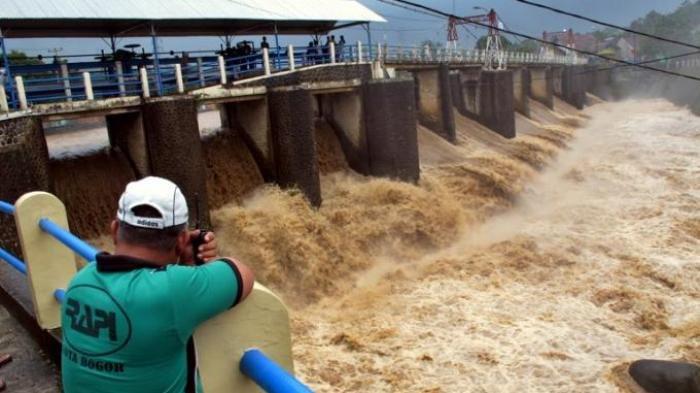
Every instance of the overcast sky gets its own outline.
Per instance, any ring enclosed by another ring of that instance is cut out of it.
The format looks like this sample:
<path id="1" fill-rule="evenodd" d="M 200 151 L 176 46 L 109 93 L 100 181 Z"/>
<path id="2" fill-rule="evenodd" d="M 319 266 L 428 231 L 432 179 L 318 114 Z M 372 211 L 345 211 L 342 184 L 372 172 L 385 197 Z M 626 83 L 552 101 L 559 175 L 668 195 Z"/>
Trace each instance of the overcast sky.
<path id="1" fill-rule="evenodd" d="M 540 9 L 511 0 L 431 0 L 421 2 L 435 8 L 466 16 L 481 13 L 476 7 L 495 8 L 509 29 L 540 37 L 543 31 L 558 31 L 571 27 L 577 32 L 588 32 L 596 28 L 593 24 Z M 374 42 L 380 40 L 395 44 L 411 45 L 427 39 L 440 42 L 446 42 L 446 21 L 441 19 L 403 9 L 375 0 L 358 0 L 383 16 L 389 23 L 372 24 L 372 37 Z M 542 3 L 616 24 L 627 25 L 633 20 L 644 15 L 653 10 L 664 13 L 674 11 L 684 0 L 536 0 Z M 22 50 L 33 55 L 40 53 L 48 56 L 52 48 L 62 48 L 61 54 L 95 53 L 108 47 L 98 39 L 47 39 L 35 40 L 15 39 L 8 42 L 8 48 Z M 218 48 L 220 40 L 215 38 L 169 38 L 159 40 L 165 50 L 189 50 Z M 344 34 L 348 42 L 366 39 L 366 34 L 360 26 L 334 33 L 337 35 Z M 474 38 L 462 28 L 458 31 L 461 47 L 474 47 Z M 309 41 L 309 37 L 282 37 L 281 45 L 291 44 L 302 45 Z M 143 44 L 148 51 L 151 47 L 150 40 L 126 39 L 119 43 L 138 42 Z M 483 30 L 471 30 L 477 36 L 484 35 Z M 254 37 L 255 41 L 259 41 L 259 37 Z"/>

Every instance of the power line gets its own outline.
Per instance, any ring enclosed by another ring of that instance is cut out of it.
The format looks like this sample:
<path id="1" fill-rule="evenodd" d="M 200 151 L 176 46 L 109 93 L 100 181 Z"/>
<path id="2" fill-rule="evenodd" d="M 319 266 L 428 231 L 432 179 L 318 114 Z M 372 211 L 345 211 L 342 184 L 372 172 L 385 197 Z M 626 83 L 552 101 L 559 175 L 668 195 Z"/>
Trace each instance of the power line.
<path id="1" fill-rule="evenodd" d="M 626 32 L 643 36 L 650 38 L 696 49 L 700 49 L 700 46 L 680 41 L 659 36 L 638 31 L 598 20 L 578 14 L 569 12 L 549 6 L 537 3 L 527 0 L 514 0 L 516 1 L 525 4 L 544 9 L 557 13 L 588 21 L 594 23 L 608 27 L 621 30 Z"/>
<path id="2" fill-rule="evenodd" d="M 629 66 L 634 66 L 645 69 L 680 77 L 697 81 L 700 81 L 700 78 L 672 71 L 660 69 L 619 59 L 609 57 L 597 54 L 592 52 L 574 48 L 570 48 L 562 44 L 546 41 L 536 37 L 525 34 L 507 30 L 499 27 L 489 25 L 447 13 L 431 7 L 405 0 L 389 0 L 399 3 L 423 10 L 423 12 L 431 12 L 447 18 L 453 18 L 466 21 L 476 25 L 488 28 L 504 33 L 510 34 L 529 39 L 545 44 L 557 47 L 590 56 L 601 58 L 605 60 L 622 64 Z M 391 4 L 388 0 L 379 0 Z"/>

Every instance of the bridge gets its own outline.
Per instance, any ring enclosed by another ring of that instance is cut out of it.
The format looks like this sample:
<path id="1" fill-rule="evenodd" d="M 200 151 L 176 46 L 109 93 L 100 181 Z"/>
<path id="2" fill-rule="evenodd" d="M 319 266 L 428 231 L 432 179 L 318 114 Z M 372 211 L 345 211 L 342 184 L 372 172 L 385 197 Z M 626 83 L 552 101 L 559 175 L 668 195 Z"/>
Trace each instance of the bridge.
<path id="1" fill-rule="evenodd" d="M 228 87 L 235 96 L 235 87 L 274 76 L 297 72 L 305 69 L 348 64 L 357 64 L 377 62 L 383 64 L 427 65 L 445 63 L 452 65 L 481 65 L 486 62 L 488 54 L 487 50 L 452 50 L 413 46 L 392 46 L 378 43 L 374 48 L 360 42 L 350 45 L 337 45 L 332 42 L 327 47 L 310 49 L 290 45 L 283 51 L 264 48 L 257 53 L 245 56 L 234 56 L 212 55 L 191 58 L 186 53 L 184 57 L 175 56 L 153 60 L 79 62 L 12 66 L 13 80 L 0 86 L 0 114 L 7 117 L 16 112 L 49 115 L 83 111 L 87 108 L 111 108 L 116 110 L 133 106 L 142 98 L 158 97 L 187 94 L 195 96 L 205 96 L 204 101 L 215 99 L 207 94 L 207 88 L 217 86 Z M 512 68 L 527 65 L 565 65 L 584 64 L 585 60 L 574 56 L 506 51 L 502 55 Z M 169 53 L 159 53 L 160 57 L 173 54 Z"/>

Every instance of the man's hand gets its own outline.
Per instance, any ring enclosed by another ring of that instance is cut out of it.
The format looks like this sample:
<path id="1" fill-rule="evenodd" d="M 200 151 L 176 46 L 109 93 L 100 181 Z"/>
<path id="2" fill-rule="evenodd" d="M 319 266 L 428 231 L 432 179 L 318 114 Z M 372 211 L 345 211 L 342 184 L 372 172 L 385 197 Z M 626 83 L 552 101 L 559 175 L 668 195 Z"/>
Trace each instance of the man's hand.
<path id="1" fill-rule="evenodd" d="M 206 262 L 208 262 L 218 257 L 217 241 L 214 233 L 210 231 L 204 236 L 204 242 L 197 251 L 197 256 Z M 194 259 L 192 247 L 192 240 L 197 238 L 200 233 L 200 229 L 189 231 L 189 239 L 188 246 L 183 251 L 181 255 L 181 263 L 188 265 L 194 265 Z"/>

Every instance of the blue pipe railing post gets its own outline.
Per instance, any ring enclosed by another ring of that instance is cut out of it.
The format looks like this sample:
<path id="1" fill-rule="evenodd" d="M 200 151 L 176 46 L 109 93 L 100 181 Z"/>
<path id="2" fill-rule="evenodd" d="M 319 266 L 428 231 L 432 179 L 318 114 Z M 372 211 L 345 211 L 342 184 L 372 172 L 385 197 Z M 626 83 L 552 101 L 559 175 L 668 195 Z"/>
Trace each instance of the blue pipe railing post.
<path id="1" fill-rule="evenodd" d="M 54 298 L 59 302 L 57 303 L 63 304 L 65 296 L 65 290 L 63 289 L 56 289 L 54 292 Z"/>
<path id="2" fill-rule="evenodd" d="M 13 267 L 21 273 L 26 275 L 27 271 L 26 264 L 21 260 L 15 256 L 0 247 L 0 260 L 5 260 L 9 265 Z"/>
<path id="3" fill-rule="evenodd" d="M 366 31 L 367 35 L 368 45 L 368 56 L 369 62 L 373 62 L 373 47 L 372 40 L 370 23 L 368 21 L 365 26 Z"/>
<path id="4" fill-rule="evenodd" d="M 151 35 L 153 48 L 154 62 L 154 67 L 156 74 L 156 85 L 159 96 L 163 96 L 163 86 L 160 68 L 160 61 L 158 51 L 157 37 L 156 34 L 155 25 L 151 23 Z"/>
<path id="5" fill-rule="evenodd" d="M 50 220 L 45 218 L 39 220 L 39 227 L 45 232 L 51 235 L 71 250 L 89 262 L 94 261 L 99 251 L 68 231 L 59 226 Z"/>
<path id="6" fill-rule="evenodd" d="M 3 201 L 0 201 L 0 212 L 1 212 L 5 214 L 13 215 L 15 211 L 15 207 L 11 204 Z"/>
<path id="7" fill-rule="evenodd" d="M 261 388 L 268 393 L 313 393 L 313 391 L 257 349 L 251 349 L 245 352 L 240 362 L 240 369 L 242 373 L 250 378 Z"/>

